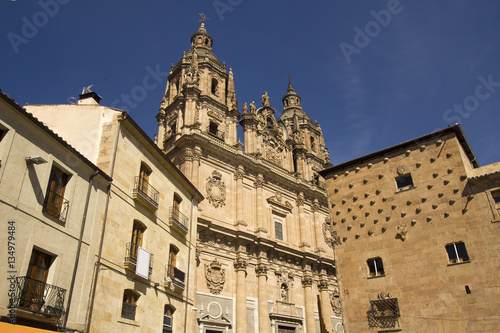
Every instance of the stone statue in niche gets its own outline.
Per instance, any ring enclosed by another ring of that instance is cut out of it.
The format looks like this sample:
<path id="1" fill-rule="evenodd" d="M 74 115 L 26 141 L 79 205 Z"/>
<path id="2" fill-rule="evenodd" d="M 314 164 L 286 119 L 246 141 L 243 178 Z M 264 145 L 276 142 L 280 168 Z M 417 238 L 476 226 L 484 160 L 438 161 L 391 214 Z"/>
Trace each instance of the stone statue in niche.
<path id="1" fill-rule="evenodd" d="M 217 259 L 215 258 L 209 265 L 205 264 L 205 275 L 207 286 L 212 294 L 220 294 L 224 286 L 225 280 L 225 269 L 223 269 Z"/>
<path id="2" fill-rule="evenodd" d="M 226 188 L 225 184 L 222 180 L 222 174 L 216 170 L 214 170 L 211 177 L 207 178 L 207 185 L 206 189 L 209 202 L 216 208 L 225 205 L 226 193 Z"/>
<path id="3" fill-rule="evenodd" d="M 286 302 L 288 301 L 288 289 L 286 284 L 282 284 L 281 287 L 281 301 Z"/>

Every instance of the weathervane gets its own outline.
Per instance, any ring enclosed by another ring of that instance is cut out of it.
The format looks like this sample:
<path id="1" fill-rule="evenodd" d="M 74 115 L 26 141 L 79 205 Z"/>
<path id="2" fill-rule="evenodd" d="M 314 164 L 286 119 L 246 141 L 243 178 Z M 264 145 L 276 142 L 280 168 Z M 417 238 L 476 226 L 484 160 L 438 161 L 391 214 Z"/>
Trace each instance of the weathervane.
<path id="1" fill-rule="evenodd" d="M 198 19 L 198 22 L 203 22 L 209 19 L 204 13 L 199 13 L 199 14 L 201 17 L 201 19 Z"/>

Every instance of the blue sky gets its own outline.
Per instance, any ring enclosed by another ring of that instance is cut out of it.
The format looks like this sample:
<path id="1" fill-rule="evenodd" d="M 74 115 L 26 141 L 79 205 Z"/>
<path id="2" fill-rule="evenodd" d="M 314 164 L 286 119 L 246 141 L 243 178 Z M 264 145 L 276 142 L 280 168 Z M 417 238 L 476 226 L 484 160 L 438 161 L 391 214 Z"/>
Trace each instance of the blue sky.
<path id="1" fill-rule="evenodd" d="M 102 98 L 101 105 L 123 106 L 151 137 L 158 131 L 155 118 L 165 87 L 165 74 L 190 46 L 189 38 L 199 27 L 200 12 L 210 18 L 205 22 L 207 30 L 214 40 L 214 54 L 233 69 L 239 105 L 254 100 L 259 107 L 262 93 L 267 90 L 278 117 L 282 110 L 281 100 L 287 89 L 287 74 L 291 75 L 295 91 L 301 96 L 303 109 L 321 124 L 333 163 L 337 164 L 460 122 L 481 166 L 500 161 L 500 37 L 500 2 L 496 0 L 416 0 L 326 1 L 196 0 L 179 1 L 153 0 L 147 1 L 5 0 L 0 3 L 0 88 L 21 104 L 64 104 L 81 93 L 82 87 L 90 85 Z M 122 102 L 122 95 L 137 94 L 128 104 Z M 149 75 L 148 84 L 143 79 Z"/>

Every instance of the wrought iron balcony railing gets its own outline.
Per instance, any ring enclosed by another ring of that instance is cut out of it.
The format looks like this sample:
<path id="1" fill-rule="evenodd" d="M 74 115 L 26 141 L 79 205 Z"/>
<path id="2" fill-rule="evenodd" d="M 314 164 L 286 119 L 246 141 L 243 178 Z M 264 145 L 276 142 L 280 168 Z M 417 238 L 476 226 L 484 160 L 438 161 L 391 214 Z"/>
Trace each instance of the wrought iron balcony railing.
<path id="1" fill-rule="evenodd" d="M 131 304 L 126 302 L 123 302 L 122 307 L 121 317 L 132 320 L 135 320 L 136 308 L 137 307 L 135 304 Z"/>
<path id="2" fill-rule="evenodd" d="M 126 252 L 124 260 L 124 264 L 127 266 L 131 264 L 134 266 L 137 264 L 137 260 L 138 244 L 136 244 L 131 242 L 127 242 L 129 243 L 126 243 Z M 153 269 L 154 255 L 150 252 L 149 273 L 151 274 Z"/>
<path id="3" fill-rule="evenodd" d="M 53 191 L 49 190 L 46 195 L 43 208 L 43 212 L 44 212 L 53 217 L 64 223 L 66 222 L 67 215 L 69 208 L 69 200 L 65 199 Z"/>
<path id="4" fill-rule="evenodd" d="M 64 315 L 64 301 L 66 290 L 62 288 L 39 281 L 26 277 L 16 277 L 16 284 L 14 296 L 10 300 L 12 306 L 16 308 L 52 317 L 56 320 L 60 318 Z"/>
<path id="5" fill-rule="evenodd" d="M 171 279 L 174 286 L 180 289 L 185 289 L 185 273 L 179 269 L 174 266 L 170 265 L 166 265 L 167 271 L 167 276 Z"/>
<path id="6" fill-rule="evenodd" d="M 149 203 L 156 208 L 158 208 L 159 198 L 159 192 L 152 186 L 148 183 L 144 177 L 138 176 L 135 179 L 133 192 L 134 196 L 138 195 Z"/>
<path id="7" fill-rule="evenodd" d="M 179 229 L 181 231 L 186 234 L 188 230 L 188 218 L 183 214 L 178 209 L 173 206 L 171 206 L 169 210 L 169 222 Z"/>

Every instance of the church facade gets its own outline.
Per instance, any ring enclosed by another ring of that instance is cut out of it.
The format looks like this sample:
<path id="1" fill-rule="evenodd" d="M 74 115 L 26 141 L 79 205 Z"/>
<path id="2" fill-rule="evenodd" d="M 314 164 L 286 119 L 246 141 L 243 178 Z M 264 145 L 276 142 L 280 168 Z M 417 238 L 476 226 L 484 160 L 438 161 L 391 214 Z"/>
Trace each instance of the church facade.
<path id="1" fill-rule="evenodd" d="M 236 97 L 233 72 L 215 56 L 212 50 L 213 40 L 202 23 L 200 28 L 191 38 L 191 47 L 171 69 L 157 118 L 159 128 L 157 144 L 173 162 L 200 191 L 206 199 L 199 206 L 197 225 L 195 300 L 196 314 L 193 318 L 196 332 L 343 332 L 335 261 L 333 250 L 335 239 L 330 223 L 325 184 L 318 172 L 330 165 L 328 151 L 325 146 L 321 127 L 310 119 L 300 104 L 301 99 L 290 83 L 282 100 L 283 110 L 280 115 L 272 106 L 267 92 L 261 97 L 262 107 L 257 107 L 254 102 L 244 104 L 240 113 Z M 244 130 L 244 148 L 237 134 L 238 125 Z"/>

